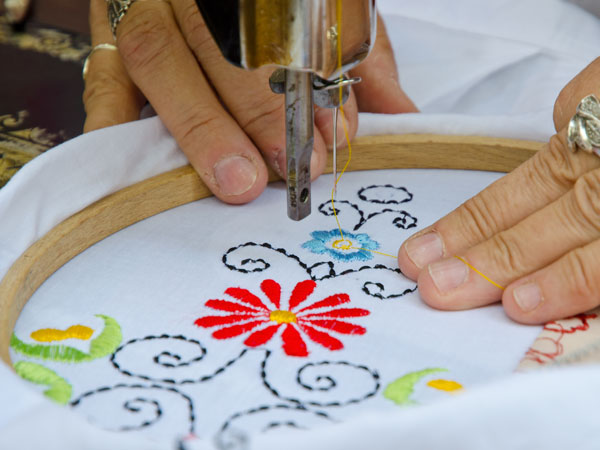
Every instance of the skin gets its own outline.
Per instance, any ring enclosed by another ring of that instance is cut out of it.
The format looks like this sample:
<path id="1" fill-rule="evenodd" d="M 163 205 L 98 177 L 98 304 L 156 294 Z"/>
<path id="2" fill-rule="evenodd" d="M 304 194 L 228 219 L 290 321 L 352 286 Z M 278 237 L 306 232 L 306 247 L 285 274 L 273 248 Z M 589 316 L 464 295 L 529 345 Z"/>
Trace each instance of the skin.
<path id="1" fill-rule="evenodd" d="M 580 100 L 591 93 L 599 96 L 600 58 L 591 64 L 565 87 L 557 99 L 554 112 L 555 134 L 538 154 L 429 227 L 408 239 L 399 250 L 399 266 L 407 276 L 418 281 L 421 296 L 426 303 L 438 309 L 455 310 L 474 308 L 502 300 L 505 311 L 514 320 L 528 324 L 538 324 L 584 312 L 600 305 L 600 158 L 580 151 L 573 153 L 567 147 L 566 130 Z M 485 275 L 507 289 L 498 288 L 460 262 L 454 255 L 459 255 Z"/>
<path id="2" fill-rule="evenodd" d="M 398 261 L 402 272 L 419 283 L 421 298 L 432 307 L 449 310 L 474 308 L 502 300 L 506 313 L 516 321 L 533 325 L 583 312 L 600 304 L 600 168 L 600 158 L 581 152 L 571 153 L 566 144 L 566 128 L 580 100 L 591 92 L 599 96 L 600 63 L 598 59 L 566 86 L 555 103 L 554 120 L 557 132 L 537 155 L 423 231 L 408 239 L 399 250 Z M 198 173 L 218 198 L 232 204 L 247 203 L 261 194 L 267 182 L 267 164 L 282 175 L 285 141 L 283 98 L 271 93 L 267 81 L 272 69 L 266 68 L 247 73 L 225 62 L 207 30 L 193 0 L 139 0 L 132 5 L 117 29 L 118 52 L 98 51 L 90 60 L 84 99 L 87 115 L 85 132 L 138 119 L 146 100 L 151 103 Z M 350 74 L 364 78 L 354 89 L 345 108 L 351 137 L 356 133 L 358 111 L 395 114 L 418 111 L 401 89 L 391 47 L 384 25 L 379 18 L 378 37 L 369 59 Z M 327 149 L 332 147 L 331 111 L 315 109 L 315 146 L 311 167 L 314 178 L 322 172 Z M 91 0 L 90 19 L 93 45 L 113 41 L 106 16 L 106 0 Z M 456 254 L 506 289 L 496 287 L 455 258 Z M 338 142 L 345 146 L 342 127 L 338 127 Z"/>
<path id="3" fill-rule="evenodd" d="M 274 68 L 267 67 L 252 71 L 239 70 L 224 59 L 205 25 L 194 0 L 139 0 L 132 4 L 117 28 L 117 52 L 97 51 L 90 60 L 83 99 L 87 114 L 84 132 L 139 119 L 141 109 L 147 100 L 158 114 L 200 176 L 216 196 L 227 203 L 238 204 L 249 202 L 260 195 L 267 183 L 267 164 L 285 178 L 285 137 L 283 97 L 270 92 L 268 79 Z M 416 107 L 401 89 L 392 50 L 383 22 L 379 20 L 378 37 L 368 61 L 350 74 L 362 77 L 363 81 L 351 94 L 345 108 L 350 136 L 355 136 L 358 123 L 358 110 L 385 113 L 417 112 Z M 315 141 L 311 164 L 313 179 L 321 174 L 325 166 L 327 150 L 333 145 L 331 110 L 315 108 Z M 105 0 L 91 0 L 90 21 L 93 45 L 113 41 L 107 18 Z M 344 146 L 343 128 L 338 126 L 338 142 Z"/>

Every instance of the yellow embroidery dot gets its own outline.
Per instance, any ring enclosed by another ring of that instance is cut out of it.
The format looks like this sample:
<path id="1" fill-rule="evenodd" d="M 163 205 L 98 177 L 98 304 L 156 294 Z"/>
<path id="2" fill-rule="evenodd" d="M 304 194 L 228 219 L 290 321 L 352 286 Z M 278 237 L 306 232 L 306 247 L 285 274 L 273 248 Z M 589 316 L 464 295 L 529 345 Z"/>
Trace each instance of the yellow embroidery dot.
<path id="1" fill-rule="evenodd" d="M 289 311 L 281 310 L 277 310 L 270 313 L 270 320 L 276 322 L 280 324 L 285 323 L 296 323 L 297 319 L 295 314 Z"/>
<path id="2" fill-rule="evenodd" d="M 334 241 L 332 245 L 334 249 L 343 250 L 349 250 L 353 248 L 352 246 L 352 242 L 349 241 L 345 239 L 339 239 L 335 241 Z"/>
<path id="3" fill-rule="evenodd" d="M 441 379 L 435 379 L 437 380 L 432 380 L 427 383 L 428 386 L 438 390 L 449 392 L 454 392 L 463 389 L 463 386 L 459 383 L 454 381 Z"/>
<path id="4" fill-rule="evenodd" d="M 86 326 L 80 325 L 73 325 L 65 330 L 61 330 L 50 328 L 37 330 L 31 333 L 31 338 L 39 342 L 47 342 L 60 341 L 73 338 L 75 339 L 86 340 L 90 339 L 94 331 L 94 330 Z"/>

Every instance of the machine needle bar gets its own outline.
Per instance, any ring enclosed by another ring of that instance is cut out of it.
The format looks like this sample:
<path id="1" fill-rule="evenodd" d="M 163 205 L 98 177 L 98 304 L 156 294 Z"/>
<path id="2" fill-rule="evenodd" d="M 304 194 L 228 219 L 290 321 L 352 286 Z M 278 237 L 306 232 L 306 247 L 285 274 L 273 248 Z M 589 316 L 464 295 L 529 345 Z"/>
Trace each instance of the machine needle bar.
<path id="1" fill-rule="evenodd" d="M 311 178 L 310 169 L 311 155 L 313 150 L 314 138 L 313 75 L 309 72 L 286 70 L 285 75 L 286 136 L 286 141 L 288 216 L 293 220 L 301 220 L 310 214 L 311 208 Z"/>

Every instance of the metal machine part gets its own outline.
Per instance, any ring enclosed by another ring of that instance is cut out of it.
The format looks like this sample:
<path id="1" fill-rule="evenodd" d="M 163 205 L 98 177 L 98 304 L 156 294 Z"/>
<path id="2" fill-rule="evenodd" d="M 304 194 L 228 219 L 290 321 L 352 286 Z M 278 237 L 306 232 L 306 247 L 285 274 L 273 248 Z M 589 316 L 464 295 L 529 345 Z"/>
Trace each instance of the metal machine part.
<path id="1" fill-rule="evenodd" d="M 310 164 L 314 141 L 314 104 L 323 107 L 334 108 L 334 118 L 340 103 L 340 86 L 343 93 L 342 105 L 348 97 L 350 85 L 361 80 L 343 78 L 343 74 L 363 61 L 367 56 L 374 41 L 376 30 L 375 0 L 219 0 L 196 0 L 207 26 L 224 56 L 232 64 L 250 70 L 265 66 L 279 67 L 284 70 L 276 70 L 270 80 L 271 89 L 275 92 L 285 94 L 286 116 L 286 133 L 288 216 L 294 220 L 300 220 L 310 214 Z"/>

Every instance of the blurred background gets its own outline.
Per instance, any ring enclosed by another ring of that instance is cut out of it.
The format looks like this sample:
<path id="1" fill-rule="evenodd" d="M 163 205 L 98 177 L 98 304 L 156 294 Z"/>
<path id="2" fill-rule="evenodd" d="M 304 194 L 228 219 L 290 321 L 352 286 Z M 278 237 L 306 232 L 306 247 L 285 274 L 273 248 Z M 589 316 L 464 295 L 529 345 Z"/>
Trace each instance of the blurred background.
<path id="1" fill-rule="evenodd" d="M 0 188 L 28 161 L 52 147 L 81 133 L 85 116 L 82 102 L 83 82 L 81 75 L 82 65 L 90 49 L 89 42 L 88 16 L 89 0 L 0 0 Z"/>

